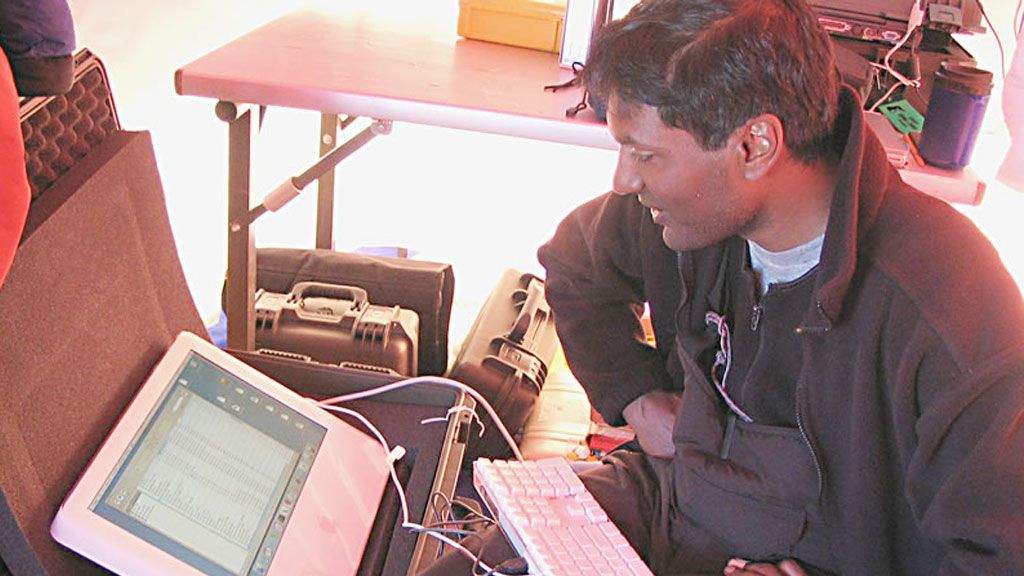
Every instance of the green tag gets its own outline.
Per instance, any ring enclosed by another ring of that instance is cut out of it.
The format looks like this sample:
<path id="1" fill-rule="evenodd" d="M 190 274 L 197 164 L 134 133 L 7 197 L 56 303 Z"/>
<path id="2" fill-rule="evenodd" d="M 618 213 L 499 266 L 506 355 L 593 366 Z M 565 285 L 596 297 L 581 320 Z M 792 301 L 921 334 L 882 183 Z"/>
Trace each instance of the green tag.
<path id="1" fill-rule="evenodd" d="M 877 110 L 886 116 L 898 131 L 904 134 L 912 132 L 919 132 L 923 129 L 924 123 L 924 116 L 917 111 L 908 101 L 903 99 L 888 102 L 879 106 Z"/>

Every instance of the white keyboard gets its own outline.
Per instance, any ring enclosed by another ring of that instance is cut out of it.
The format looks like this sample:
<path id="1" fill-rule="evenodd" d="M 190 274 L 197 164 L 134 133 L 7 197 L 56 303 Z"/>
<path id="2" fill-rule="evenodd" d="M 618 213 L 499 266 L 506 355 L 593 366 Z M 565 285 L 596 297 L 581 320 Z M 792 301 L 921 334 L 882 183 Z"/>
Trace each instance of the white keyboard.
<path id="1" fill-rule="evenodd" d="M 474 462 L 474 485 L 516 549 L 529 563 L 530 574 L 548 576 L 605 574 L 610 575 L 653 576 L 650 571 L 573 471 L 566 459 L 559 458 L 529 461 L 494 461 L 479 459 Z"/>

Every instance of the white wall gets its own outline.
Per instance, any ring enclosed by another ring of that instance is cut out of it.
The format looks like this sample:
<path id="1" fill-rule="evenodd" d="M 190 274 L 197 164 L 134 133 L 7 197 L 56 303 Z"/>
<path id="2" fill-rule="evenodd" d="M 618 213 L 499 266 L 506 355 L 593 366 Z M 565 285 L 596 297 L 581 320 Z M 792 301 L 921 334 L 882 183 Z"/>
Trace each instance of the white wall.
<path id="1" fill-rule="evenodd" d="M 468 322 L 502 270 L 508 267 L 539 271 L 533 254 L 569 208 L 609 188 L 614 153 L 490 135 L 398 124 L 391 135 L 377 139 L 339 167 L 335 237 L 338 249 L 375 245 L 396 245 L 410 248 L 424 258 L 454 263 L 459 303 L 452 322 Z M 124 127 L 152 132 L 181 259 L 199 310 L 208 321 L 216 318 L 226 259 L 226 126 L 213 117 L 213 101 L 177 96 L 173 90 L 173 70 L 252 28 L 313 0 L 71 0 L 80 46 L 90 48 L 105 62 Z M 964 209 L 996 242 L 1020 283 L 1024 286 L 1024 253 L 1018 221 L 1024 213 L 1024 194 L 991 181 L 1008 143 L 998 100 L 992 101 L 975 158 L 975 167 L 991 184 L 981 207 Z M 255 195 L 260 196 L 287 177 L 304 169 L 316 156 L 317 114 L 271 108 L 257 152 Z M 314 192 L 309 191 L 280 212 L 263 217 L 256 225 L 257 245 L 308 247 L 314 244 Z M 358 10 L 389 11 L 421 25 L 450 25 L 453 39 L 457 0 L 337 0 Z M 987 0 L 990 15 L 997 21 L 1011 55 L 1012 0 Z M 989 70 L 998 70 L 994 37 L 986 35 L 967 39 L 968 48 Z"/>

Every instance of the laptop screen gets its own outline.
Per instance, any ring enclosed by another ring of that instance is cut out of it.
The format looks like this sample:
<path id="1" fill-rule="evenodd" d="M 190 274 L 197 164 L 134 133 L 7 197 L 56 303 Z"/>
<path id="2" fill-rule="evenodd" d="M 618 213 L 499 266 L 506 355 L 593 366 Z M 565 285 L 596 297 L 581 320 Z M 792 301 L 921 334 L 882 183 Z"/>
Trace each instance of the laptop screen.
<path id="1" fill-rule="evenodd" d="M 93 512 L 208 575 L 264 575 L 279 545 L 310 468 L 323 441 L 327 429 L 192 351 L 179 366 L 173 381 L 148 416 L 89 507 Z"/>

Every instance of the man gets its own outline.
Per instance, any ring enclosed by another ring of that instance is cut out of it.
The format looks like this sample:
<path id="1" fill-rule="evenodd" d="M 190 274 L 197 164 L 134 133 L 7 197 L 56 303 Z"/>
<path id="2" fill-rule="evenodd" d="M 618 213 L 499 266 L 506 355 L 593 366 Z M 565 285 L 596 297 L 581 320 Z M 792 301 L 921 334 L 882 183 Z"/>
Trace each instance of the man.
<path id="1" fill-rule="evenodd" d="M 619 453 L 581 478 L 656 574 L 1024 574 L 1024 301 L 986 238 L 954 209 L 905 185 L 865 123 L 856 94 L 839 86 L 829 40 L 803 0 L 656 0 L 643 3 L 602 31 L 588 59 L 584 80 L 591 95 L 607 104 L 608 128 L 620 145 L 613 191 L 574 210 L 538 254 L 547 271 L 546 291 L 570 365 L 606 421 L 632 424 L 648 453 Z M 645 302 L 650 308 L 656 346 L 646 344 L 638 318 Z M 675 428 L 660 439 L 658 416 L 670 412 Z"/>
<path id="2" fill-rule="evenodd" d="M 683 390 L 668 463 L 636 457 L 611 463 L 663 489 L 637 498 L 638 516 L 616 521 L 659 573 L 720 570 L 732 556 L 774 563 L 791 556 L 808 572 L 855 574 L 1011 573 L 1024 571 L 1024 467 L 1013 453 L 1024 446 L 1018 420 L 1024 409 L 1024 308 L 1019 291 L 982 235 L 953 209 L 904 185 L 866 126 L 855 95 L 837 84 L 829 40 L 802 1 L 678 1 L 646 2 L 604 31 L 588 62 L 586 84 L 591 93 L 608 103 L 608 128 L 621 145 L 613 193 L 588 203 L 569 216 L 539 255 L 547 271 L 547 291 L 569 362 L 604 418 L 618 423 L 646 398 L 671 398 L 671 390 Z M 643 301 L 650 304 L 657 349 L 643 345 L 636 313 Z M 671 554 L 648 548 L 667 539 Z M 646 421 L 631 421 L 647 446 L 644 436 Z M 643 524 L 665 525 L 667 536 Z"/>

